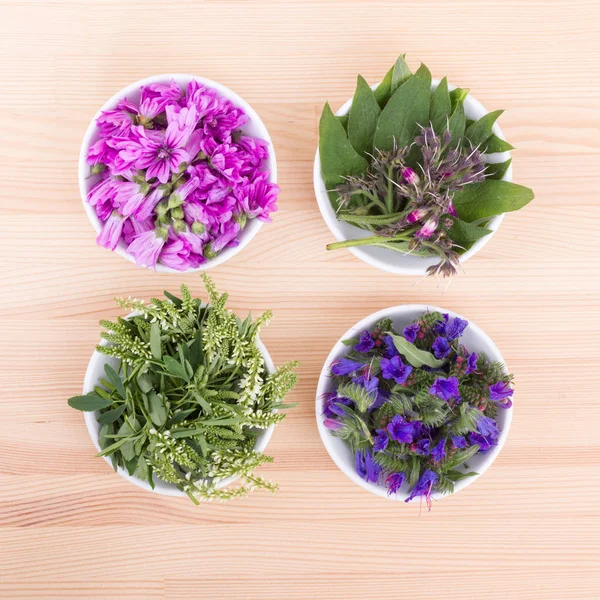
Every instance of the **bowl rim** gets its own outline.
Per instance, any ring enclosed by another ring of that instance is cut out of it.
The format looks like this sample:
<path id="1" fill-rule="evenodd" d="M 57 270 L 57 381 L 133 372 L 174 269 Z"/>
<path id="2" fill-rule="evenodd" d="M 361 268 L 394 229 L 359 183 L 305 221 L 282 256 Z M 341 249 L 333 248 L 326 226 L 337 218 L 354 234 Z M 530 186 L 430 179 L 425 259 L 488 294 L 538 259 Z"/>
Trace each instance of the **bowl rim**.
<path id="1" fill-rule="evenodd" d="M 417 266 L 402 265 L 404 256 L 394 252 L 388 252 L 390 259 L 386 260 L 371 255 L 368 249 L 360 247 L 349 247 L 349 251 L 361 260 L 379 269 L 396 274 L 407 275 L 425 275 L 427 267 L 437 262 L 436 257 L 412 257 L 422 259 Z M 336 217 L 327 194 L 326 187 L 321 173 L 319 147 L 318 142 L 313 165 L 313 186 L 318 205 L 322 216 L 327 226 L 337 241 L 345 241 L 349 237 L 342 231 L 341 223 Z M 487 227 L 492 230 L 490 234 L 476 241 L 470 249 L 459 257 L 459 263 L 464 263 L 478 252 L 491 240 L 504 218 L 504 214 L 493 216 Z M 475 112 L 487 114 L 487 109 L 470 92 L 464 100 L 465 111 L 469 113 Z M 512 157 L 509 151 L 486 154 L 487 162 L 494 163 L 504 162 Z M 335 113 L 336 117 L 348 114 L 354 97 L 350 97 Z M 506 141 L 504 134 L 496 121 L 493 126 L 492 130 L 495 135 Z M 512 182 L 512 162 L 501 180 Z M 369 232 L 345 223 L 355 230 L 357 237 L 368 236 Z M 433 78 L 431 87 L 432 91 L 439 85 L 440 80 Z M 458 88 L 454 84 L 447 83 L 450 91 Z M 381 82 L 369 86 L 374 90 L 379 86 Z"/>
<path id="2" fill-rule="evenodd" d="M 140 488 L 160 495 L 182 497 L 187 497 L 186 493 L 180 490 L 174 485 L 154 477 L 155 488 L 151 487 L 148 482 L 128 473 L 124 468 L 117 466 L 116 472 L 125 479 Z M 88 363 L 84 377 L 83 390 L 84 395 L 92 391 L 99 382 L 96 372 L 104 372 L 104 366 L 111 358 L 95 349 Z M 99 411 L 88 411 L 83 413 L 87 431 L 97 452 L 101 451 L 98 441 L 98 434 L 100 429 L 97 419 Z M 275 430 L 275 424 L 267 428 L 257 437 L 254 449 L 260 452 L 265 450 Z M 269 353 L 263 342 L 257 337 L 255 343 L 264 359 L 266 373 L 271 375 L 275 370 L 275 366 Z M 223 488 L 239 479 L 236 475 L 221 480 L 214 485 L 218 489 Z M 110 456 L 102 456 L 110 468 L 114 471 Z M 98 344 L 105 347 L 109 344 L 104 338 Z M 128 319 L 136 315 L 135 311 L 122 318 Z"/>
<path id="3" fill-rule="evenodd" d="M 275 150 L 271 137 L 266 126 L 258 114 L 247 101 L 231 89 L 216 81 L 197 75 L 178 73 L 170 74 L 166 73 L 147 77 L 136 81 L 126 86 L 110 97 L 94 115 L 85 131 L 80 148 L 78 163 L 78 180 L 80 195 L 86 214 L 96 233 L 100 232 L 102 224 L 93 207 L 87 203 L 87 195 L 91 188 L 89 176 L 89 167 L 86 160 L 88 149 L 95 140 L 97 130 L 96 121 L 104 111 L 114 108 L 119 100 L 133 93 L 139 93 L 141 87 L 154 83 L 168 83 L 173 80 L 183 87 L 193 79 L 206 87 L 214 89 L 222 96 L 228 99 L 237 107 L 243 109 L 250 121 L 260 132 L 255 136 L 267 142 L 269 153 L 265 161 L 265 167 L 269 172 L 269 182 L 277 184 L 277 166 Z M 159 263 L 152 267 L 145 267 L 161 273 L 187 273 L 204 271 L 222 264 L 242 251 L 258 233 L 264 223 L 257 219 L 249 219 L 239 238 L 239 246 L 223 249 L 215 258 L 209 259 L 198 267 L 180 271 Z M 135 264 L 135 258 L 125 250 L 125 243 L 121 240 L 114 252 Z"/>
<path id="4" fill-rule="evenodd" d="M 360 320 L 341 336 L 330 351 L 323 365 L 318 381 L 316 393 L 315 412 L 318 430 L 322 441 L 329 455 L 338 468 L 352 481 L 369 492 L 393 501 L 406 500 L 409 494 L 401 490 L 395 494 L 389 495 L 384 486 L 366 481 L 359 476 L 353 468 L 349 467 L 336 450 L 334 440 L 338 440 L 323 423 L 325 418 L 322 412 L 323 403 L 322 397 L 326 393 L 330 378 L 329 367 L 334 360 L 348 351 L 348 347 L 342 344 L 342 340 L 355 336 L 358 332 L 371 327 L 378 321 L 384 318 L 390 318 L 395 321 L 417 312 L 422 313 L 427 311 L 447 313 L 452 317 L 466 318 L 454 311 L 429 304 L 405 304 L 390 307 L 374 312 Z M 485 473 L 495 460 L 500 452 L 508 436 L 512 420 L 513 405 L 507 409 L 503 409 L 505 414 L 505 422 L 500 432 L 497 446 L 492 447 L 488 452 L 482 455 L 482 465 L 476 475 L 460 480 L 455 484 L 454 491 L 450 494 L 433 493 L 431 497 L 435 500 L 454 495 L 471 484 Z M 504 372 L 509 373 L 508 368 L 496 344 L 481 328 L 472 321 L 468 319 L 470 331 L 478 338 L 488 343 L 494 352 L 494 356 L 487 356 L 492 360 L 500 360 L 504 365 Z"/>

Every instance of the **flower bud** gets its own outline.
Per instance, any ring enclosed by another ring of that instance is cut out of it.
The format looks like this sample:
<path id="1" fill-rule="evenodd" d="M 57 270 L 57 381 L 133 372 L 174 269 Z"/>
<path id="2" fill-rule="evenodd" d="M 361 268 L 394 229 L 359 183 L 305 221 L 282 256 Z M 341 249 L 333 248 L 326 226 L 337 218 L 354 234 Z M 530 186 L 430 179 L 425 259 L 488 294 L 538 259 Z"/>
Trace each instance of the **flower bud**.
<path id="1" fill-rule="evenodd" d="M 203 249 L 203 256 L 207 259 L 211 259 L 213 258 L 218 254 L 212 250 L 212 247 L 210 243 L 206 245 L 205 245 Z"/>
<path id="2" fill-rule="evenodd" d="M 183 202 L 183 201 L 180 195 L 175 192 L 174 192 L 169 196 L 168 201 L 167 208 L 170 209 L 176 209 L 174 208 L 180 207 Z"/>
<path id="3" fill-rule="evenodd" d="M 428 210 L 423 208 L 419 208 L 411 212 L 407 217 L 407 222 L 411 224 L 421 220 L 422 219 L 428 214 Z"/>
<path id="4" fill-rule="evenodd" d="M 102 163 L 98 163 L 92 166 L 91 165 L 90 171 L 91 175 L 95 175 L 100 174 L 106 169 L 106 165 Z"/>
<path id="5" fill-rule="evenodd" d="M 454 217 L 458 217 L 458 215 L 454 206 L 452 200 L 450 200 L 447 210 L 447 213 Z"/>
<path id="6" fill-rule="evenodd" d="M 184 212 L 182 208 L 178 206 L 178 207 L 172 209 L 171 212 L 171 217 L 174 219 L 184 219 Z"/>
<path id="7" fill-rule="evenodd" d="M 169 209 L 168 204 L 166 201 L 162 200 L 155 206 L 155 211 L 158 216 L 162 216 L 166 214 L 167 213 Z"/>
<path id="8" fill-rule="evenodd" d="M 419 182 L 419 178 L 415 171 L 409 167 L 406 167 L 400 171 L 403 179 L 409 184 L 413 185 Z"/>
<path id="9" fill-rule="evenodd" d="M 233 220 L 237 223 L 239 224 L 241 230 L 245 227 L 247 221 L 247 217 L 246 213 L 242 212 L 238 213 L 234 213 L 233 216 Z"/>
<path id="10" fill-rule="evenodd" d="M 192 232 L 196 234 L 203 234 L 206 230 L 206 226 L 202 223 L 198 221 L 194 221 L 194 222 L 191 227 Z"/>
<path id="11" fill-rule="evenodd" d="M 178 233 L 183 233 L 187 231 L 187 225 L 184 220 L 178 219 L 173 219 L 172 222 L 174 230 Z"/>
<path id="12" fill-rule="evenodd" d="M 416 233 L 415 231 L 415 237 L 422 238 L 429 238 L 435 231 L 438 225 L 438 217 L 432 215 L 425 223 Z"/>

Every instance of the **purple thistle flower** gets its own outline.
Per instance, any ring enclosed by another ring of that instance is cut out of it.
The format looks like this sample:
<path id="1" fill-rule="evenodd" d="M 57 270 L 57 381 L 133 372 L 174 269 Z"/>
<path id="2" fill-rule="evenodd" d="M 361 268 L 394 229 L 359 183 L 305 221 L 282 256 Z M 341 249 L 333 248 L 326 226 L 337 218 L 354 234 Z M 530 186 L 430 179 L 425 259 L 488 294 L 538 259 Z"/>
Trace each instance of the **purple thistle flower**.
<path id="1" fill-rule="evenodd" d="M 514 392 L 509 383 L 500 381 L 490 386 L 489 390 L 490 394 L 490 400 L 498 403 L 498 405 L 504 408 L 509 408 L 512 406 L 512 402 L 510 399 Z"/>
<path id="2" fill-rule="evenodd" d="M 155 229 L 142 233 L 133 240 L 129 245 L 127 250 L 134 258 L 138 266 L 149 267 L 155 267 L 166 240 L 166 234 L 159 229 Z"/>
<path id="3" fill-rule="evenodd" d="M 414 343 L 420 330 L 420 326 L 416 323 L 412 323 L 414 324 L 409 325 L 404 328 L 403 333 L 405 339 L 411 343 Z"/>
<path id="4" fill-rule="evenodd" d="M 378 452 L 382 451 L 386 449 L 389 443 L 389 439 L 387 431 L 384 429 L 376 429 L 376 435 L 374 439 L 373 451 Z"/>
<path id="5" fill-rule="evenodd" d="M 393 440 L 399 443 L 412 443 L 413 439 L 414 426 L 413 423 L 407 423 L 402 416 L 397 414 L 387 426 L 387 430 Z"/>
<path id="6" fill-rule="evenodd" d="M 364 367 L 365 365 L 361 363 L 346 358 L 342 358 L 331 363 L 331 371 L 333 375 L 338 376 L 343 376 L 351 374 L 356 372 Z"/>
<path id="7" fill-rule="evenodd" d="M 455 377 L 444 378 L 440 377 L 435 380 L 433 385 L 429 388 L 429 393 L 443 399 L 448 402 L 453 399 L 460 399 L 458 384 L 458 379 Z"/>
<path id="8" fill-rule="evenodd" d="M 363 451 L 356 451 L 355 456 L 355 467 L 358 474 L 367 481 L 376 483 L 378 481 L 381 470 L 380 466 L 373 461 L 371 450 L 367 449 Z"/>
<path id="9" fill-rule="evenodd" d="M 387 380 L 392 379 L 399 385 L 404 384 L 413 370 L 412 366 L 404 364 L 400 356 L 395 356 L 390 359 L 384 358 L 381 359 L 381 369 L 382 377 Z"/>
<path id="10" fill-rule="evenodd" d="M 114 210 L 112 213 L 103 225 L 100 233 L 97 238 L 97 243 L 102 246 L 111 250 L 114 250 L 117 246 L 121 237 L 125 217 Z"/>
<path id="11" fill-rule="evenodd" d="M 368 330 L 364 330 L 361 334 L 359 343 L 354 346 L 354 350 L 361 353 L 367 353 L 371 351 L 375 346 L 375 342 L 372 337 Z"/>
<path id="12" fill-rule="evenodd" d="M 405 476 L 403 472 L 397 473 L 391 473 L 386 479 L 388 490 L 388 495 L 397 493 L 404 482 Z"/>
<path id="13" fill-rule="evenodd" d="M 437 482 L 439 477 L 434 471 L 428 469 L 424 471 L 405 502 L 409 502 L 416 497 L 424 496 L 429 509 L 431 509 L 431 495 L 433 487 Z"/>
<path id="14" fill-rule="evenodd" d="M 386 335 L 383 339 L 385 347 L 385 352 L 386 356 L 391 357 L 400 355 L 394 343 L 394 341 L 391 335 Z"/>
<path id="15" fill-rule="evenodd" d="M 428 218 L 424 225 L 414 233 L 414 237 L 426 239 L 432 236 L 437 228 L 439 223 L 439 219 L 437 216 L 433 216 Z"/>
<path id="16" fill-rule="evenodd" d="M 438 463 L 445 458 L 446 454 L 445 447 L 446 442 L 445 438 L 442 438 L 431 451 L 431 455 L 433 458 L 434 462 Z"/>
<path id="17" fill-rule="evenodd" d="M 451 348 L 446 338 L 438 336 L 432 345 L 432 350 L 436 358 L 441 359 L 447 357 L 451 351 Z"/>
<path id="18" fill-rule="evenodd" d="M 467 447 L 467 442 L 464 436 L 451 436 L 452 443 L 455 449 L 463 449 Z"/>
<path id="19" fill-rule="evenodd" d="M 467 366 L 465 372 L 465 374 L 470 374 L 475 372 L 477 368 L 477 366 L 478 354 L 474 352 L 469 355 L 469 356 L 467 360 Z"/>

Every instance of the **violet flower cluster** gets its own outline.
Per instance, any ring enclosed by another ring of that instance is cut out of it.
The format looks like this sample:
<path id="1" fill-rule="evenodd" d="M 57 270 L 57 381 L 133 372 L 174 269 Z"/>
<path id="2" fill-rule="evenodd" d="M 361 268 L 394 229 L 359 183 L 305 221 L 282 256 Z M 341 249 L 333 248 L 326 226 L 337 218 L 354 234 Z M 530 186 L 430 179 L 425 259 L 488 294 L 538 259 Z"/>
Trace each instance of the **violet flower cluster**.
<path id="1" fill-rule="evenodd" d="M 382 321 L 371 331 L 365 329 L 357 339 L 347 341 L 353 348 L 330 366 L 335 388 L 323 398 L 324 425 L 347 444 L 355 455 L 355 467 L 358 474 L 367 481 L 386 486 L 389 494 L 395 494 L 404 486 L 408 501 L 421 496 L 430 506 L 432 492 L 451 493 L 456 482 L 475 473 L 459 468 L 475 453 L 485 453 L 498 444 L 500 430 L 496 419 L 497 411 L 510 408 L 512 404 L 512 376 L 506 373 L 502 364 L 489 362 L 484 355 L 469 351 L 460 341 L 468 325 L 468 321 L 437 312 L 426 313 L 397 333 L 389 320 Z M 417 349 L 418 361 L 406 348 Z"/>
<path id="2" fill-rule="evenodd" d="M 153 267 L 158 263 L 180 271 L 198 267 L 221 252 L 224 248 L 238 246 L 237 238 L 249 219 L 270 220 L 270 214 L 277 210 L 278 186 L 269 181 L 269 172 L 262 167 L 269 151 L 267 141 L 244 135 L 240 128 L 249 120 L 244 111 L 216 92 L 192 80 L 184 91 L 174 80 L 169 84 L 149 84 L 141 88 L 139 104 L 122 98 L 113 110 L 104 111 L 96 122 L 100 138 L 88 149 L 87 160 L 92 175 L 98 178 L 86 198 L 103 223 L 97 243 L 113 251 L 122 240 L 139 266 Z"/>

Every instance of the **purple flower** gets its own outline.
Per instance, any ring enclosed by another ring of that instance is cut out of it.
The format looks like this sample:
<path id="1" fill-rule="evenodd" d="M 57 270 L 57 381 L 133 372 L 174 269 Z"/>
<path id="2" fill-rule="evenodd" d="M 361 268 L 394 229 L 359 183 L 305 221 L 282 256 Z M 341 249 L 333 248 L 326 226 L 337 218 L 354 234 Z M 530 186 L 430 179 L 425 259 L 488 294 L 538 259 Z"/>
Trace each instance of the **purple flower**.
<path id="1" fill-rule="evenodd" d="M 409 365 L 405 365 L 400 357 L 401 356 L 395 356 L 390 359 L 384 358 L 381 359 L 381 369 L 382 377 L 387 380 L 392 379 L 399 385 L 404 384 L 409 376 L 413 372 L 413 367 Z"/>
<path id="2" fill-rule="evenodd" d="M 449 320 L 449 314 L 446 313 L 442 314 L 442 320 L 437 320 L 433 327 L 433 331 L 437 333 L 442 335 L 446 335 L 446 325 L 448 324 Z"/>
<path id="3" fill-rule="evenodd" d="M 447 337 L 449 341 L 456 339 L 461 336 L 468 325 L 468 321 L 456 317 L 450 320 L 447 324 L 445 328 L 445 332 Z"/>
<path id="4" fill-rule="evenodd" d="M 445 438 L 442 438 L 431 451 L 431 455 L 436 463 L 438 463 L 445 458 L 446 454 L 445 447 L 446 442 Z"/>
<path id="5" fill-rule="evenodd" d="M 413 439 L 414 426 L 413 423 L 407 423 L 403 418 L 403 417 L 397 414 L 387 426 L 387 430 L 393 440 L 399 443 L 411 443 Z"/>
<path id="6" fill-rule="evenodd" d="M 329 418 L 325 418 L 323 422 L 324 426 L 331 430 L 339 430 L 343 428 L 344 427 L 343 423 L 340 422 L 336 420 Z"/>
<path id="7" fill-rule="evenodd" d="M 355 456 L 355 467 L 358 474 L 364 479 L 369 482 L 377 482 L 381 473 L 381 469 L 379 465 L 373 461 L 371 450 L 367 449 L 363 451 L 356 451 Z"/>
<path id="8" fill-rule="evenodd" d="M 277 201 L 279 192 L 279 188 L 276 184 L 269 182 L 269 174 L 266 172 L 260 172 L 252 182 L 240 185 L 237 189 L 236 194 L 245 213 L 251 218 L 255 217 L 260 220 L 266 222 L 271 222 L 270 214 L 277 211 Z"/>
<path id="9" fill-rule="evenodd" d="M 200 257 L 192 252 L 190 243 L 183 238 L 179 238 L 168 242 L 164 246 L 160 255 L 160 260 L 161 264 L 179 271 L 184 271 L 190 268 L 197 268 L 201 262 Z"/>
<path id="10" fill-rule="evenodd" d="M 362 363 L 360 363 L 346 358 L 342 358 L 331 363 L 331 371 L 333 375 L 338 376 L 344 376 L 349 374 L 354 373 L 366 366 Z"/>
<path id="11" fill-rule="evenodd" d="M 367 353 L 371 351 L 375 346 L 375 342 L 372 337 L 368 330 L 364 330 L 361 334 L 359 343 L 354 346 L 354 350 L 361 353 Z"/>
<path id="12" fill-rule="evenodd" d="M 438 226 L 439 222 L 439 218 L 437 216 L 433 216 L 427 219 L 427 220 L 421 228 L 415 232 L 414 236 L 418 238 L 422 238 L 426 239 L 430 237 L 434 233 Z"/>
<path id="13" fill-rule="evenodd" d="M 116 248 L 121 237 L 125 217 L 120 214 L 116 211 L 113 211 L 110 217 L 105 222 L 100 233 L 97 238 L 97 243 L 102 246 L 111 250 Z"/>
<path id="14" fill-rule="evenodd" d="M 441 359 L 447 357 L 451 350 L 451 348 L 446 338 L 440 336 L 436 338 L 436 339 L 432 345 L 432 349 L 434 354 L 436 358 Z"/>
<path id="15" fill-rule="evenodd" d="M 431 452 L 430 451 L 431 440 L 427 438 L 423 438 L 417 442 L 417 448 L 416 450 L 417 454 L 423 455 L 427 455 Z"/>
<path id="16" fill-rule="evenodd" d="M 349 398 L 339 398 L 336 392 L 332 392 L 324 395 L 324 410 L 323 414 L 327 417 L 332 418 L 346 416 L 343 406 L 349 406 L 353 403 Z"/>
<path id="17" fill-rule="evenodd" d="M 463 449 L 467 447 L 467 442 L 464 436 L 451 436 L 452 443 L 455 449 Z"/>
<path id="18" fill-rule="evenodd" d="M 505 408 L 509 408 L 512 406 L 512 402 L 510 399 L 514 392 L 509 383 L 500 381 L 490 386 L 489 390 L 490 394 L 490 400 L 498 403 L 501 407 Z"/>
<path id="19" fill-rule="evenodd" d="M 403 332 L 405 339 L 411 343 L 414 343 L 416 339 L 419 332 L 420 328 L 418 324 L 414 323 L 414 324 L 409 325 L 404 328 Z"/>
<path id="20" fill-rule="evenodd" d="M 485 453 L 492 447 L 497 445 L 497 440 L 482 435 L 476 432 L 471 432 L 469 435 L 469 440 L 472 445 L 479 445 L 479 451 L 477 452 Z"/>
<path id="21" fill-rule="evenodd" d="M 411 224 L 421 220 L 422 219 L 428 214 L 428 210 L 423 208 L 420 208 L 415 210 L 408 214 L 407 219 L 407 223 Z"/>
<path id="22" fill-rule="evenodd" d="M 454 217 L 458 217 L 457 211 L 456 210 L 453 204 L 452 200 L 450 200 L 450 201 L 447 208 L 447 213 Z"/>
<path id="23" fill-rule="evenodd" d="M 419 182 L 419 178 L 417 174 L 414 170 L 409 167 L 406 167 L 401 170 L 401 175 L 405 182 L 409 184 L 415 184 Z"/>
<path id="24" fill-rule="evenodd" d="M 433 385 L 429 388 L 429 393 L 445 400 L 445 401 L 449 401 L 455 398 L 460 399 L 458 384 L 458 380 L 456 377 L 442 378 L 440 377 L 435 380 Z"/>
<path id="25" fill-rule="evenodd" d="M 397 493 L 400 488 L 405 480 L 405 476 L 403 472 L 397 473 L 391 473 L 386 479 L 388 490 L 388 495 Z"/>
<path id="26" fill-rule="evenodd" d="M 384 429 L 376 429 L 376 435 L 374 439 L 374 444 L 373 448 L 374 452 L 379 452 L 384 450 L 387 448 L 389 441 L 388 432 Z"/>
<path id="27" fill-rule="evenodd" d="M 431 508 L 431 495 L 433 487 L 438 482 L 438 476 L 435 472 L 428 469 L 423 472 L 417 483 L 412 490 L 411 493 L 405 501 L 408 502 L 416 497 L 425 496 L 427 504 L 430 510 Z"/>
<path id="28" fill-rule="evenodd" d="M 385 354 L 389 357 L 398 356 L 399 353 L 394 343 L 394 341 L 391 335 L 386 335 L 383 339 L 385 347 Z"/>
<path id="29" fill-rule="evenodd" d="M 467 366 L 465 372 L 465 374 L 470 374 L 475 372 L 477 368 L 477 366 L 478 354 L 474 352 L 468 356 L 467 362 Z"/>
<path id="30" fill-rule="evenodd" d="M 491 437 L 497 439 L 499 435 L 499 431 L 495 420 L 491 418 L 484 416 L 480 416 L 476 422 L 478 432 L 487 437 Z"/>
<path id="31" fill-rule="evenodd" d="M 166 240 L 166 235 L 158 229 L 143 232 L 133 240 L 129 245 L 127 250 L 134 258 L 138 266 L 149 267 L 155 267 L 162 249 Z"/>

